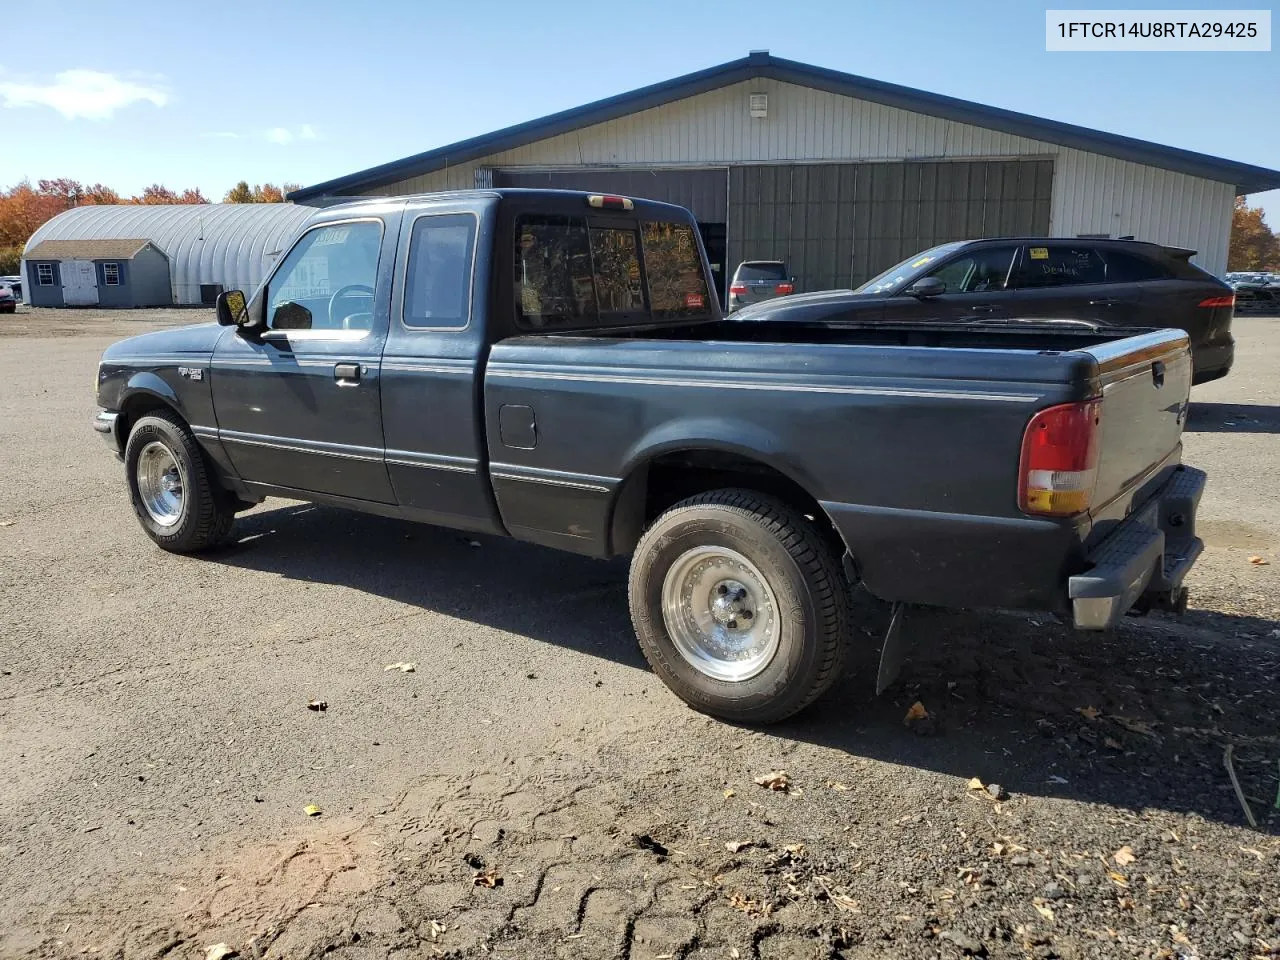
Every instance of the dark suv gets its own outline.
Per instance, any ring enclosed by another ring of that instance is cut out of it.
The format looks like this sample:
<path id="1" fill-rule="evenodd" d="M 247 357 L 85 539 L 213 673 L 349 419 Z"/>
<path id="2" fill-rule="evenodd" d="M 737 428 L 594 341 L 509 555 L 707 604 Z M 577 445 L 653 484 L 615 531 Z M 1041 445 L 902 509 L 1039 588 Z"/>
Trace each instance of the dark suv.
<path id="1" fill-rule="evenodd" d="M 1195 251 L 1130 240 L 1033 238 L 959 241 L 936 246 L 907 258 L 851 292 L 841 291 L 796 297 L 785 312 L 807 319 L 848 320 L 951 320 L 975 323 L 1019 319 L 1073 320 L 1105 325 L 1182 328 L 1190 334 L 1196 383 L 1223 377 L 1233 361 L 1233 342 L 1230 331 L 1235 295 L 1231 287 L 1189 262 Z M 774 309 L 771 319 L 783 316 Z"/>

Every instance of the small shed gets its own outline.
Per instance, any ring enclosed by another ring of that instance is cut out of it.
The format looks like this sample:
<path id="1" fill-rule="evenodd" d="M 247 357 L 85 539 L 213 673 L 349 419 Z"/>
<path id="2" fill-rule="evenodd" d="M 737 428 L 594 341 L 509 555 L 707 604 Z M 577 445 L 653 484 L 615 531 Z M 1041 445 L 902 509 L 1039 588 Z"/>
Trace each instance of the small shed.
<path id="1" fill-rule="evenodd" d="M 169 257 L 147 239 L 72 240 L 44 240 L 24 253 L 26 299 L 31 306 L 95 306 L 125 308 L 172 305 Z"/>

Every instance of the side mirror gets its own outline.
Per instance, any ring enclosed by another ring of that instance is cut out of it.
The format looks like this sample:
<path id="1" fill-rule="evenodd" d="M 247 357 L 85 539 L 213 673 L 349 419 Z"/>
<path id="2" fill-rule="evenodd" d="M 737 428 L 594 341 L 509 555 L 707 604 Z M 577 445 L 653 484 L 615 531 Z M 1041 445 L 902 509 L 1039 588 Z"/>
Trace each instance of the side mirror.
<path id="1" fill-rule="evenodd" d="M 927 276 L 916 281 L 906 291 L 907 295 L 919 298 L 926 298 L 935 297 L 945 293 L 946 288 L 944 283 L 935 276 Z"/>
<path id="2" fill-rule="evenodd" d="M 239 326 L 247 322 L 247 302 L 244 293 L 238 289 L 219 293 L 216 299 L 215 306 L 217 321 L 219 325 L 228 326 Z"/>

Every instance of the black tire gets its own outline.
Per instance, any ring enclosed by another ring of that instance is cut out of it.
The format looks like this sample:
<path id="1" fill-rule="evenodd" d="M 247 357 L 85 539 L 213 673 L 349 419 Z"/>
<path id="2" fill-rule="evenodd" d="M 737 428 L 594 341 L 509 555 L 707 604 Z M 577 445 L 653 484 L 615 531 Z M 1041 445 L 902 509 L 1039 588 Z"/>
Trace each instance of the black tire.
<path id="1" fill-rule="evenodd" d="M 140 523 L 150 538 L 163 549 L 177 553 L 197 552 L 219 545 L 227 539 L 235 519 L 235 502 L 214 480 L 212 471 L 192 433 L 175 415 L 158 412 L 140 418 L 132 427 L 125 448 L 126 476 L 132 505 Z M 175 523 L 165 525 L 157 521 L 148 510 L 139 489 L 138 462 L 143 451 L 155 442 L 161 444 L 173 458 L 181 483 L 181 504 L 179 517 Z"/>
<path id="2" fill-rule="evenodd" d="M 694 496 L 675 505 L 659 517 L 643 536 L 632 559 L 629 582 L 630 613 L 643 652 L 655 672 L 674 693 L 695 709 L 730 721 L 759 724 L 781 721 L 805 708 L 829 689 L 843 671 L 849 640 L 849 591 L 833 551 L 804 516 L 777 498 L 744 489 L 725 489 Z M 727 546 L 754 565 L 775 595 L 780 627 L 776 652 L 759 674 L 743 680 L 721 680 L 692 665 L 671 637 L 663 612 L 662 589 L 669 570 L 693 548 Z"/>

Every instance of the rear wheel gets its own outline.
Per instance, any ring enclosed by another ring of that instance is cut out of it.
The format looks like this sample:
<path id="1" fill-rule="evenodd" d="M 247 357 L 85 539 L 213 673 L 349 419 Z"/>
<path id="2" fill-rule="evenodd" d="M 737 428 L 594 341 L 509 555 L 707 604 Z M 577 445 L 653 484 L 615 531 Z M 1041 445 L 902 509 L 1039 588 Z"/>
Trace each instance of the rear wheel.
<path id="1" fill-rule="evenodd" d="M 728 720 L 763 723 L 778 721 L 801 710 L 823 694 L 840 675 L 846 655 L 849 617 L 848 593 L 832 551 L 805 517 L 778 499 L 748 490 L 720 490 L 687 499 L 664 513 L 643 536 L 633 558 L 629 582 L 631 614 L 643 652 L 656 673 L 679 696 L 696 709 Z"/>
<path id="2" fill-rule="evenodd" d="M 183 553 L 203 550 L 225 541 L 234 522 L 235 505 L 231 497 L 215 484 L 203 454 L 190 430 L 175 417 L 164 412 L 141 417 L 132 427 L 125 449 L 126 474 L 133 508 L 144 530 L 162 549 Z"/>

